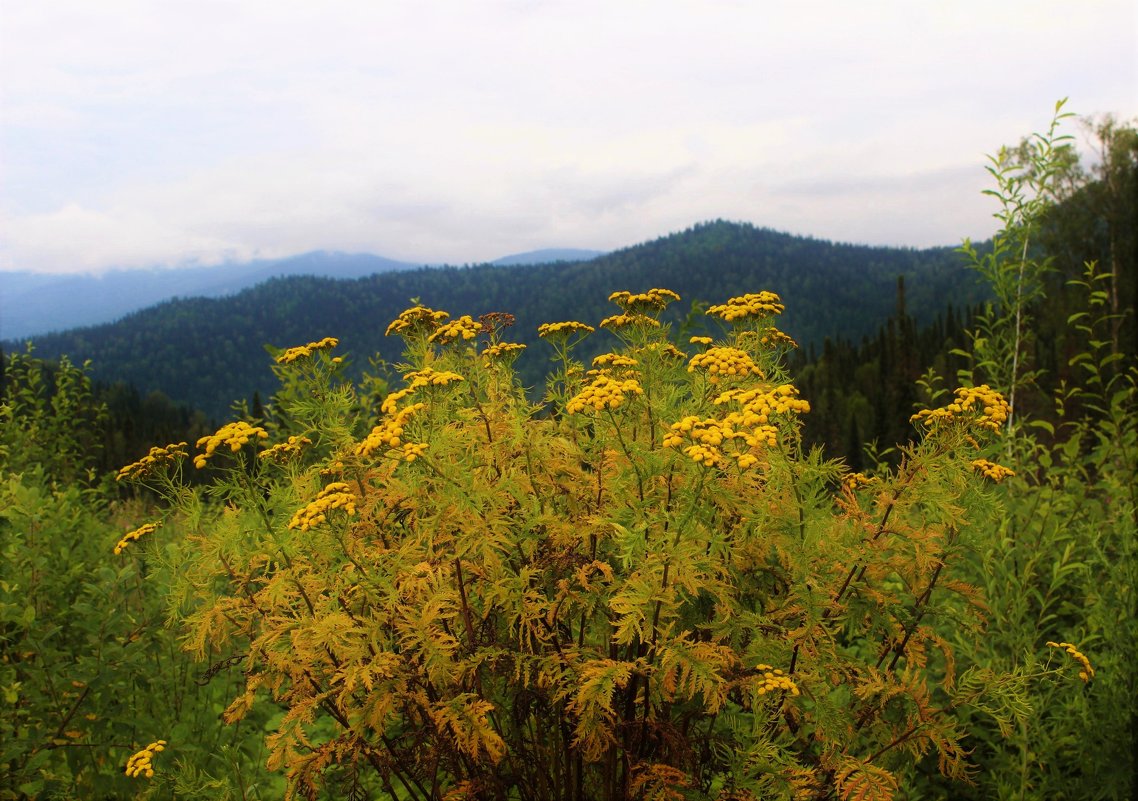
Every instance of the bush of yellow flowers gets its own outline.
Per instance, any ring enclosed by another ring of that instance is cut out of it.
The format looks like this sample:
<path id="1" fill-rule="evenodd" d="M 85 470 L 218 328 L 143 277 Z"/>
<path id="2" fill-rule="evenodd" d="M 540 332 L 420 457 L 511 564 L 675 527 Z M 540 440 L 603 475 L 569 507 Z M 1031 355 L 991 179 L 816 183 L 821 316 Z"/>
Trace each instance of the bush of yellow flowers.
<path id="1" fill-rule="evenodd" d="M 542 403 L 532 404 L 514 374 L 505 313 L 458 317 L 417 304 L 387 328 L 407 342 L 402 382 L 377 405 L 342 379 L 333 337 L 283 351 L 275 367 L 285 387 L 262 426 L 236 422 L 200 442 L 193 462 L 214 477 L 203 491 L 159 482 L 186 534 L 179 566 L 177 617 L 190 651 L 217 671 L 242 671 L 245 685 L 222 716 L 233 725 L 258 706 L 284 710 L 267 734 L 269 768 L 284 773 L 291 797 L 314 797 L 332 787 L 347 796 L 409 799 L 892 798 L 913 767 L 930 754 L 949 779 L 967 775 L 967 753 L 957 721 L 966 708 L 1001 715 L 1001 675 L 957 671 L 949 638 L 978 637 L 980 600 L 956 572 L 962 552 L 990 512 L 988 487 L 1003 474 L 997 462 L 1004 401 L 994 389 L 962 390 L 951 405 L 916 416 L 920 436 L 898 464 L 867 479 L 800 447 L 799 422 L 809 411 L 782 363 L 789 337 L 770 335 L 783 304 L 773 291 L 748 294 L 709 308 L 723 336 L 677 346 L 660 315 L 677 293 L 658 288 L 610 296 L 620 311 L 597 324 L 555 320 L 539 329 L 556 363 Z M 573 347 L 603 326 L 618 346 L 587 366 L 574 360 Z M 207 512 L 192 498 L 201 491 L 221 500 Z"/>

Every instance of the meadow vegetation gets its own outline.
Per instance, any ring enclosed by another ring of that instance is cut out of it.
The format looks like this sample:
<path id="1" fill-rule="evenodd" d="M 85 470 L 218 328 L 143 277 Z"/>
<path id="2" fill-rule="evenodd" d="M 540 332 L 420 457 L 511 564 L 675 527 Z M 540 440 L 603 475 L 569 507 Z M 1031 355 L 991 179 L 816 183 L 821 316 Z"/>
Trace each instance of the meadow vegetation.
<path id="1" fill-rule="evenodd" d="M 1062 103 L 1050 128 L 991 161 L 1002 226 L 990 249 L 964 249 L 995 293 L 959 351 L 957 375 L 926 374 L 915 388 L 908 440 L 868 452 L 861 471 L 802 442 L 811 406 L 786 365 L 796 343 L 779 328 L 783 299 L 759 286 L 729 298 L 686 299 L 665 288 L 610 293 L 611 313 L 598 323 L 553 319 L 537 331 L 553 362 L 541 401 L 532 401 L 513 367 L 524 346 L 507 311 L 457 317 L 416 302 L 386 329 L 404 343 L 398 381 L 351 380 L 334 331 L 314 331 L 312 343 L 272 351 L 280 389 L 258 415 L 244 414 L 194 442 L 161 443 L 113 476 L 92 468 L 100 408 L 82 368 L 9 354 L 0 413 L 2 571 L 0 582 L 1 798 L 665 799 L 1125 799 L 1135 792 L 1138 655 L 1138 427 L 1135 365 L 1111 298 L 1117 274 L 1090 263 L 1070 286 L 1074 378 L 1052 395 L 1045 415 L 1026 402 L 1041 375 L 1030 335 L 1051 264 L 1037 244 L 1063 154 Z M 708 335 L 678 336 L 667 307 L 707 299 Z M 582 345 L 603 328 L 618 346 L 595 355 Z"/>

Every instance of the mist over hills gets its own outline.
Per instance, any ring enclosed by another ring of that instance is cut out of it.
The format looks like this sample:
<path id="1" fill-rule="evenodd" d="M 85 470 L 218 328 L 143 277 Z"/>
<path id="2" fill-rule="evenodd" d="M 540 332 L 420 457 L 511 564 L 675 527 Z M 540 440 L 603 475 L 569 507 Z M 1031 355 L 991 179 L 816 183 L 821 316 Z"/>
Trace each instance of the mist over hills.
<path id="1" fill-rule="evenodd" d="M 657 285 L 679 292 L 684 301 L 669 309 L 671 322 L 681 322 L 695 301 L 715 303 L 742 293 L 767 289 L 780 293 L 788 307 L 780 326 L 806 347 L 833 336 L 855 340 L 873 335 L 898 304 L 898 277 L 904 275 L 907 311 L 919 321 L 933 319 L 950 299 L 959 307 L 984 297 L 977 280 L 952 247 L 922 250 L 837 244 L 731 222 L 715 221 L 588 260 L 529 266 L 491 265 L 390 270 L 359 278 L 278 277 L 226 297 L 176 299 L 133 313 L 114 323 L 35 337 L 36 353 L 48 359 L 65 353 L 77 361 L 92 359 L 92 377 L 103 382 L 125 381 L 145 392 L 156 390 L 222 419 L 233 401 L 250 398 L 255 390 L 266 398 L 276 389 L 264 345 L 289 346 L 334 335 L 357 368 L 375 354 L 390 362 L 399 361 L 401 340 L 383 335 L 388 323 L 415 298 L 455 316 L 505 310 L 518 318 L 506 337 L 530 346 L 518 362 L 519 373 L 529 385 L 539 385 L 551 353 L 535 334 L 539 323 L 575 319 L 594 325 L 617 310 L 606 299 L 613 290 L 642 291 Z M 586 359 L 612 345 L 609 333 L 600 331 L 583 344 L 578 355 Z"/>

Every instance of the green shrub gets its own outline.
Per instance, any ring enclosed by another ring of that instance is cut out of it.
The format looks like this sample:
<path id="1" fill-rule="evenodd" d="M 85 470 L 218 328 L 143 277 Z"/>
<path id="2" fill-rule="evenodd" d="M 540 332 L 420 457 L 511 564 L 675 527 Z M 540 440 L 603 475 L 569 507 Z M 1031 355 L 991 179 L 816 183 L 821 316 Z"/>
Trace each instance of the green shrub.
<path id="1" fill-rule="evenodd" d="M 92 421 L 99 419 L 85 374 L 65 361 L 49 366 L 23 353 L 9 358 L 0 417 L 0 438 L 6 449 L 0 476 L 0 688 L 4 703 L 0 724 L 0 799 L 169 797 L 169 787 L 124 775 L 128 758 L 147 743 L 164 737 L 177 747 L 157 762 L 177 760 L 191 770 L 233 773 L 221 754 L 224 746 L 256 753 L 259 736 L 246 743 L 242 731 L 221 731 L 214 723 L 232 689 L 219 682 L 199 687 L 199 672 L 178 646 L 176 633 L 166 628 L 166 591 L 172 577 L 155 556 L 174 548 L 179 536 L 175 526 L 163 530 L 165 542 L 140 542 L 116 555 L 116 543 L 144 506 L 112 500 L 102 481 L 83 487 L 92 477 L 84 466 L 97 455 L 91 443 L 99 441 Z M 256 767 L 242 765 L 241 773 L 248 784 L 256 784 Z"/>

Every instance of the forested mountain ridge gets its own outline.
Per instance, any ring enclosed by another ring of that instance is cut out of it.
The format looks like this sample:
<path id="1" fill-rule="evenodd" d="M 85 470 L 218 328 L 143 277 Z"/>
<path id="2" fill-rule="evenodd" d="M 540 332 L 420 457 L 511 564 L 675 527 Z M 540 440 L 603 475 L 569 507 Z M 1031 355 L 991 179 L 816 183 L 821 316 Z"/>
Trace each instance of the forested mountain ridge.
<path id="1" fill-rule="evenodd" d="M 525 381 L 539 384 L 549 357 L 535 333 L 542 322 L 576 319 L 594 325 L 616 310 L 605 299 L 615 289 L 639 291 L 655 286 L 670 288 L 684 297 L 673 318 L 679 320 L 694 301 L 716 303 L 738 294 L 765 289 L 780 293 L 787 306 L 782 327 L 805 346 L 832 337 L 856 340 L 873 335 L 895 309 L 897 277 L 905 275 L 908 312 L 919 322 L 932 321 L 948 297 L 963 306 L 983 297 L 978 281 L 953 248 L 918 250 L 839 244 L 781 233 L 747 224 L 714 221 L 584 262 L 523 267 L 485 265 L 398 271 L 349 281 L 300 277 L 276 279 L 229 297 L 181 299 L 164 303 L 110 324 L 35 338 L 36 354 L 49 358 L 66 353 L 75 361 L 92 360 L 92 377 L 102 382 L 125 381 L 146 392 L 155 390 L 221 418 L 233 401 L 257 392 L 266 397 L 275 389 L 264 345 L 289 346 L 332 335 L 359 365 L 378 352 L 386 361 L 398 361 L 400 342 L 383 336 L 388 323 L 414 299 L 456 315 L 503 311 L 516 315 L 517 323 L 507 336 L 531 346 L 517 365 Z M 582 348 L 583 357 L 606 347 L 608 335 L 602 331 Z"/>

